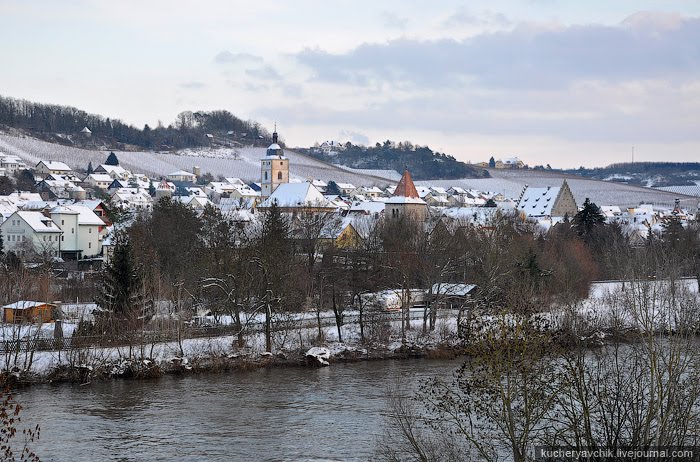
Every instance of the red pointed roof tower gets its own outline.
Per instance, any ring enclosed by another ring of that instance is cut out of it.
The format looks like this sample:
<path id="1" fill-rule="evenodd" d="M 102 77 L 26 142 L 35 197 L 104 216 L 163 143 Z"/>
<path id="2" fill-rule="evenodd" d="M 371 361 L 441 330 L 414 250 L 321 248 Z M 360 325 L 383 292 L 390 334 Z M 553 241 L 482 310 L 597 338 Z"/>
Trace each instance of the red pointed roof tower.
<path id="1" fill-rule="evenodd" d="M 419 198 L 420 197 L 415 186 L 410 174 L 407 168 L 406 168 L 392 196 L 415 198 Z"/>
<path id="2" fill-rule="evenodd" d="M 427 205 L 425 201 L 421 199 L 415 186 L 408 169 L 406 169 L 393 194 L 385 203 L 385 216 L 395 218 L 406 216 L 415 221 L 422 222 L 425 220 L 427 213 Z"/>

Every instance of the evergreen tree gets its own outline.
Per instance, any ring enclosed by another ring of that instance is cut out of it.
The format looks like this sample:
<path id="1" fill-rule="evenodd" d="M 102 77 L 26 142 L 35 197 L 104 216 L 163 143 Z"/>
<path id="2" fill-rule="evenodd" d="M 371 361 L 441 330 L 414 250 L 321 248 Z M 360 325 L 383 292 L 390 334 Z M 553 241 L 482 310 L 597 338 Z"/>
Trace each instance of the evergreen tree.
<path id="1" fill-rule="evenodd" d="M 338 196 L 342 195 L 342 192 L 335 181 L 331 180 L 330 180 L 327 185 L 326 190 L 326 194 L 331 195 L 338 195 Z"/>
<path id="2" fill-rule="evenodd" d="M 154 185 L 152 180 L 150 180 L 149 183 L 148 193 L 151 197 L 155 197 L 156 193 L 156 189 Z"/>
<path id="3" fill-rule="evenodd" d="M 106 161 L 105 160 L 105 165 L 115 166 L 119 166 L 119 161 L 115 153 L 114 152 L 110 152 L 110 153 Z"/>
<path id="4" fill-rule="evenodd" d="M 493 156 L 489 158 L 489 167 L 491 168 L 495 168 L 496 164 L 496 162 Z"/>
<path id="5" fill-rule="evenodd" d="M 11 178 L 10 178 L 6 176 L 0 176 L 0 195 L 8 195 L 15 191 L 15 185 Z"/>
<path id="6" fill-rule="evenodd" d="M 124 231 L 116 231 L 113 237 L 114 249 L 109 263 L 103 271 L 101 289 L 96 298 L 97 305 L 108 312 L 112 320 L 106 325 L 114 331 L 120 331 L 127 330 L 131 322 L 152 314 L 152 302 L 147 301 L 143 288 L 143 280 L 132 255 L 132 249 L 128 234 Z"/>
<path id="7" fill-rule="evenodd" d="M 484 205 L 484 207 L 494 208 L 498 206 L 497 205 L 493 198 L 489 198 Z"/>
<path id="8" fill-rule="evenodd" d="M 88 164 L 86 174 L 89 175 L 93 174 L 94 172 L 94 170 L 91 161 Z"/>
<path id="9" fill-rule="evenodd" d="M 586 198 L 584 202 L 583 207 L 574 217 L 573 221 L 573 225 L 579 236 L 587 242 L 590 242 L 596 229 L 605 224 L 605 218 L 597 205 Z"/>

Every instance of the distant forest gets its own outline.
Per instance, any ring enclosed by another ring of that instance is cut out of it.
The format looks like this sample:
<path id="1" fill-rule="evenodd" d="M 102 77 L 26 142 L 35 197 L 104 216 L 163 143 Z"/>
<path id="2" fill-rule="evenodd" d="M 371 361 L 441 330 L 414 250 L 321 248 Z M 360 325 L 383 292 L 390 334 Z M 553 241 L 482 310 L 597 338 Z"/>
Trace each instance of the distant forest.
<path id="1" fill-rule="evenodd" d="M 700 162 L 636 162 L 634 163 L 628 162 L 626 163 L 616 163 L 603 167 L 588 169 L 581 167 L 575 170 L 565 170 L 569 173 L 575 173 L 588 172 L 593 173 L 604 172 L 612 174 L 617 173 L 650 173 L 700 171 Z"/>
<path id="2" fill-rule="evenodd" d="M 269 132 L 253 121 L 244 121 L 224 110 L 190 112 L 186 111 L 179 114 L 174 122 L 166 126 L 160 124 L 154 128 L 146 124 L 142 129 L 126 124 L 119 120 L 88 113 L 75 107 L 36 103 L 25 100 L 0 96 L 0 125 L 23 130 L 34 136 L 48 141 L 80 145 L 92 145 L 102 143 L 107 147 L 123 149 L 136 148 L 148 150 L 171 150 L 207 146 L 217 143 L 224 135 L 229 140 L 242 140 L 250 144 L 266 142 L 271 139 Z M 90 138 L 78 136 L 85 126 L 92 132 Z M 208 137 L 208 133 L 216 136 Z"/>
<path id="3" fill-rule="evenodd" d="M 419 146 L 407 141 L 398 143 L 388 140 L 383 143 L 377 143 L 373 146 L 354 145 L 349 142 L 332 154 L 325 154 L 318 149 L 313 148 L 302 151 L 313 157 L 328 162 L 363 169 L 390 169 L 402 173 L 407 167 L 415 180 L 441 179 L 476 178 L 490 177 L 488 172 L 484 169 L 458 161 L 453 156 L 433 151 L 428 146 Z"/>

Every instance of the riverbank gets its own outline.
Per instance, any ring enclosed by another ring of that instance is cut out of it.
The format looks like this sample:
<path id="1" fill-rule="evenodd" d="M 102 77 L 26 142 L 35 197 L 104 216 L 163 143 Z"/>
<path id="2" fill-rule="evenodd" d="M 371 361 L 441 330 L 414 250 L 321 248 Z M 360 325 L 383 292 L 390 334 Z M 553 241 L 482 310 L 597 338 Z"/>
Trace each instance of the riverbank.
<path id="1" fill-rule="evenodd" d="M 423 332 L 422 321 L 412 321 L 404 342 L 399 334 L 401 325 L 389 325 L 381 341 L 375 339 L 361 342 L 357 325 L 342 326 L 341 333 L 346 342 L 339 342 L 337 329 L 328 327 L 322 330 L 324 340 L 319 340 L 317 328 L 305 328 L 273 333 L 273 352 L 265 352 L 263 334 L 253 334 L 247 337 L 245 348 L 238 348 L 236 335 L 201 339 L 187 339 L 180 342 L 144 343 L 113 347 L 90 347 L 53 351 L 5 352 L 1 359 L 3 372 L 0 376 L 0 381 L 4 386 L 23 387 L 41 383 L 76 383 L 81 384 L 116 379 L 151 379 L 167 375 L 201 374 L 210 372 L 241 371 L 265 368 L 320 367 L 314 358 L 308 358 L 307 353 L 311 347 L 321 347 L 329 350 L 328 364 L 332 364 L 366 361 L 395 360 L 411 358 L 430 358 L 441 359 L 454 358 L 464 353 L 456 332 L 456 320 L 442 319 L 433 331 Z"/>

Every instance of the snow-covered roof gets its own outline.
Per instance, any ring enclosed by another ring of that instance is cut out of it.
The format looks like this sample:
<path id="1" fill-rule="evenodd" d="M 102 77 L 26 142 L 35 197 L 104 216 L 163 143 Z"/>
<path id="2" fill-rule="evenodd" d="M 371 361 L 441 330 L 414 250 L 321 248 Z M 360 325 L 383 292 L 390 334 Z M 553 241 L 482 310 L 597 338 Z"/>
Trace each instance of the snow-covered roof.
<path id="1" fill-rule="evenodd" d="M 108 174 L 104 173 L 93 173 L 89 175 L 88 175 L 85 181 L 92 180 L 96 182 L 112 182 L 113 178 Z"/>
<path id="2" fill-rule="evenodd" d="M 285 159 L 284 155 L 283 154 L 283 150 L 280 145 L 276 143 L 272 143 L 267 149 L 266 153 L 266 157 L 265 159 L 275 158 L 276 159 Z"/>
<path id="3" fill-rule="evenodd" d="M 73 205 L 64 205 L 56 207 L 51 210 L 51 214 L 63 214 L 78 215 L 78 225 L 94 225 L 103 226 L 104 222 L 89 208 L 83 205 L 71 204 Z"/>
<path id="4" fill-rule="evenodd" d="M 102 204 L 103 204 L 101 200 L 97 199 L 88 199 L 90 200 L 85 200 L 77 201 L 74 205 L 84 206 L 90 209 L 90 210 L 94 210 L 95 209 Z"/>
<path id="5" fill-rule="evenodd" d="M 22 309 L 27 309 L 45 305 L 56 306 L 46 302 L 35 301 L 21 300 L 10 304 L 6 305 L 1 308 Z"/>
<path id="6" fill-rule="evenodd" d="M 129 174 L 130 172 L 120 166 L 102 164 L 101 163 L 96 170 L 102 170 L 108 173 L 108 174 L 112 174 L 113 173 L 118 175 Z"/>
<path id="7" fill-rule="evenodd" d="M 383 213 L 385 209 L 385 205 L 383 202 L 373 201 L 366 201 L 364 202 L 359 202 L 353 203 L 350 209 L 350 212 L 370 214 Z"/>
<path id="8" fill-rule="evenodd" d="M 192 173 L 183 170 L 179 170 L 168 174 L 167 176 L 169 177 L 176 176 L 182 176 L 193 177 L 197 176 Z"/>
<path id="9" fill-rule="evenodd" d="M 539 188 L 527 187 L 523 193 L 518 204 L 518 209 L 522 210 L 526 216 L 551 216 L 553 206 L 561 189 L 560 187 L 547 187 Z"/>
<path id="10" fill-rule="evenodd" d="M 37 165 L 37 166 L 42 163 L 50 170 L 61 171 L 71 171 L 71 168 L 66 165 L 65 163 L 57 161 L 49 161 L 41 160 Z"/>
<path id="11" fill-rule="evenodd" d="M 476 285 L 471 284 L 451 283 L 442 283 L 438 284 L 434 284 L 432 287 L 432 294 L 439 295 L 452 296 L 454 297 L 459 296 L 463 297 L 467 295 L 476 288 Z"/>
<path id="12" fill-rule="evenodd" d="M 420 204 L 424 205 L 427 203 L 423 199 L 419 198 L 400 196 L 392 196 L 386 200 L 385 204 Z"/>
<path id="13" fill-rule="evenodd" d="M 271 196 L 262 203 L 261 208 L 269 207 L 272 203 L 276 201 L 279 207 L 322 207 L 331 208 L 330 204 L 317 188 L 307 181 L 300 183 L 284 183 L 279 185 L 271 195 Z"/>
<path id="14" fill-rule="evenodd" d="M 40 212 L 32 211 L 17 211 L 17 215 L 21 218 L 36 232 L 61 232 L 61 229 L 50 219 L 45 216 Z"/>
<path id="15" fill-rule="evenodd" d="M 496 207 L 452 207 L 442 210 L 442 215 L 448 219 L 464 221 L 472 223 L 485 224 L 491 221 L 495 216 L 498 210 Z"/>

